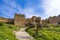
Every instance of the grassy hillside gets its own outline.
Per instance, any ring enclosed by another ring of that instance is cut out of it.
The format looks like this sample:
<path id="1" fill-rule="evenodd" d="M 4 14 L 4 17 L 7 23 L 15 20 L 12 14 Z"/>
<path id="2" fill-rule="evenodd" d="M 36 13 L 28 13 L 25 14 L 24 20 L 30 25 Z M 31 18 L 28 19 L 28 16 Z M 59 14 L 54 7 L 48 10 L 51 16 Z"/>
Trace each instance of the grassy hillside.
<path id="1" fill-rule="evenodd" d="M 60 25 L 57 25 L 49 24 L 49 27 L 44 27 L 40 29 L 39 30 L 37 35 L 36 32 L 36 28 L 29 28 L 25 30 L 31 35 L 37 40 L 60 40 Z"/>
<path id="2" fill-rule="evenodd" d="M 17 40 L 14 33 L 12 32 L 15 31 L 16 31 L 20 29 L 20 28 L 14 25 L 4 23 L 0 23 L 0 40 L 8 40 L 6 39 L 11 40 Z"/>

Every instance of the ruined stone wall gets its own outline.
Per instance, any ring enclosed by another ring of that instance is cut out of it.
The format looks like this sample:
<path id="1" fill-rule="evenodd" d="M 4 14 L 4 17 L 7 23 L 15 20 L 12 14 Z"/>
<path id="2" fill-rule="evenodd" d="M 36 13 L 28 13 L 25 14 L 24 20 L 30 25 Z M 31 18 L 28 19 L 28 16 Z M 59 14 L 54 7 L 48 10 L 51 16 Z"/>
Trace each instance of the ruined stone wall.
<path id="1" fill-rule="evenodd" d="M 31 23 L 32 24 L 36 24 L 36 19 L 39 18 L 41 24 L 41 18 L 39 17 L 33 16 L 32 18 L 26 19 L 26 24 Z"/>
<path id="2" fill-rule="evenodd" d="M 25 16 L 20 14 L 15 14 L 14 21 L 14 25 L 20 26 L 24 26 L 25 24 Z"/>
<path id="3" fill-rule="evenodd" d="M 35 16 L 34 16 L 31 18 L 26 19 L 26 22 L 27 24 L 30 23 L 32 24 L 36 22 L 35 21 L 37 17 Z"/>
<path id="4" fill-rule="evenodd" d="M 49 18 L 49 22 L 52 23 L 58 23 L 58 18 L 54 16 L 54 17 Z"/>
<path id="5" fill-rule="evenodd" d="M 24 26 L 29 23 L 35 24 L 34 23 L 35 21 L 38 17 L 34 16 L 31 18 L 26 19 L 24 14 L 15 14 L 14 19 L 11 19 L 0 17 L 0 22 L 10 23 L 18 26 Z M 58 16 L 49 17 L 49 18 L 45 20 L 41 20 L 41 17 L 38 18 L 40 19 L 40 23 L 52 23 L 56 24 L 60 23 L 60 15 Z"/>
<path id="6" fill-rule="evenodd" d="M 26 24 L 31 23 L 32 23 L 31 17 L 30 19 L 26 19 Z"/>
<path id="7" fill-rule="evenodd" d="M 14 19 L 11 19 L 0 17 L 0 22 L 6 23 L 13 24 Z"/>
<path id="8" fill-rule="evenodd" d="M 35 16 L 34 15 L 31 19 L 33 24 L 35 24 L 35 21 L 37 17 Z"/>
<path id="9" fill-rule="evenodd" d="M 60 14 L 58 17 L 58 22 L 60 25 Z"/>
<path id="10" fill-rule="evenodd" d="M 14 24 L 14 19 L 8 19 L 8 22 L 6 23 L 10 24 Z"/>
<path id="11" fill-rule="evenodd" d="M 45 21 L 48 21 L 50 23 L 56 24 L 60 23 L 60 16 L 52 16 L 54 17 L 49 17 L 48 20 Z"/>
<path id="12" fill-rule="evenodd" d="M 0 22 L 8 22 L 8 20 L 9 19 L 5 18 L 0 17 Z"/>

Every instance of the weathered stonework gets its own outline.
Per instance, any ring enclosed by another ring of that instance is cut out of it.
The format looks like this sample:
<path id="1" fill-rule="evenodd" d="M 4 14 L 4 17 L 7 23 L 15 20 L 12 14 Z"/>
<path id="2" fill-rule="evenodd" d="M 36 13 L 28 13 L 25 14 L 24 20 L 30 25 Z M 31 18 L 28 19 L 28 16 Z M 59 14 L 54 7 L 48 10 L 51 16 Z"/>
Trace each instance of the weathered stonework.
<path id="1" fill-rule="evenodd" d="M 58 24 L 60 23 L 60 16 L 55 16 L 51 17 L 47 18 L 49 19 L 43 20 L 42 19 L 42 23 L 47 23 Z"/>
<path id="2" fill-rule="evenodd" d="M 36 22 L 35 22 L 38 17 L 40 21 L 39 23 L 41 23 L 41 18 L 39 17 L 33 16 L 32 18 L 26 19 L 26 24 L 31 23 L 32 24 L 36 24 Z"/>
<path id="3" fill-rule="evenodd" d="M 15 14 L 14 19 L 12 19 L 4 18 L 0 17 L 0 22 L 3 22 L 13 24 L 19 26 L 25 26 L 27 24 L 32 23 L 30 24 L 35 24 L 35 20 L 38 18 L 39 18 L 40 22 L 39 21 L 40 24 L 51 23 L 58 24 L 59 23 L 60 25 L 60 15 L 58 16 L 49 17 L 49 18 L 45 20 L 41 20 L 41 17 L 39 17 L 34 16 L 31 18 L 25 18 L 25 15 L 23 14 Z"/>
<path id="4" fill-rule="evenodd" d="M 25 15 L 21 14 L 15 14 L 14 21 L 14 25 L 21 26 L 25 26 Z"/>
<path id="5" fill-rule="evenodd" d="M 9 19 L 5 18 L 0 17 L 0 22 L 8 22 L 8 20 Z"/>
<path id="6" fill-rule="evenodd" d="M 15 24 L 13 23 L 14 21 L 15 20 L 11 19 L 0 17 L 0 22 L 12 24 Z"/>

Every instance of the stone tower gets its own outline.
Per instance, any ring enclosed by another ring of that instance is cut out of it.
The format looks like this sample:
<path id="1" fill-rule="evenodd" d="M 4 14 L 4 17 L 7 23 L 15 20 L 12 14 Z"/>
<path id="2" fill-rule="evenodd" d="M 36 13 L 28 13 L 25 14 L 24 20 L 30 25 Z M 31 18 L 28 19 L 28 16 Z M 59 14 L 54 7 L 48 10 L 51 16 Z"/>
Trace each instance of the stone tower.
<path id="1" fill-rule="evenodd" d="M 36 21 L 36 18 L 38 17 L 34 16 L 30 19 L 32 19 L 32 24 L 36 24 L 35 19 Z"/>
<path id="2" fill-rule="evenodd" d="M 25 26 L 25 15 L 23 14 L 15 14 L 14 21 L 14 25 L 21 26 Z"/>

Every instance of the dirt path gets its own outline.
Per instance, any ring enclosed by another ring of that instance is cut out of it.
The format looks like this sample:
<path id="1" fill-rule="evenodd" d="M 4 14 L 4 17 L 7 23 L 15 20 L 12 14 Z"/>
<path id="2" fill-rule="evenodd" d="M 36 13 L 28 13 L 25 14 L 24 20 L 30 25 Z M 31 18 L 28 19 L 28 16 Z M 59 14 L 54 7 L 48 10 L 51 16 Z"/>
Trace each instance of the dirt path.
<path id="1" fill-rule="evenodd" d="M 20 40 L 33 40 L 34 38 L 28 34 L 25 30 L 27 28 L 21 28 L 20 31 L 16 32 L 15 34 L 17 39 Z"/>

